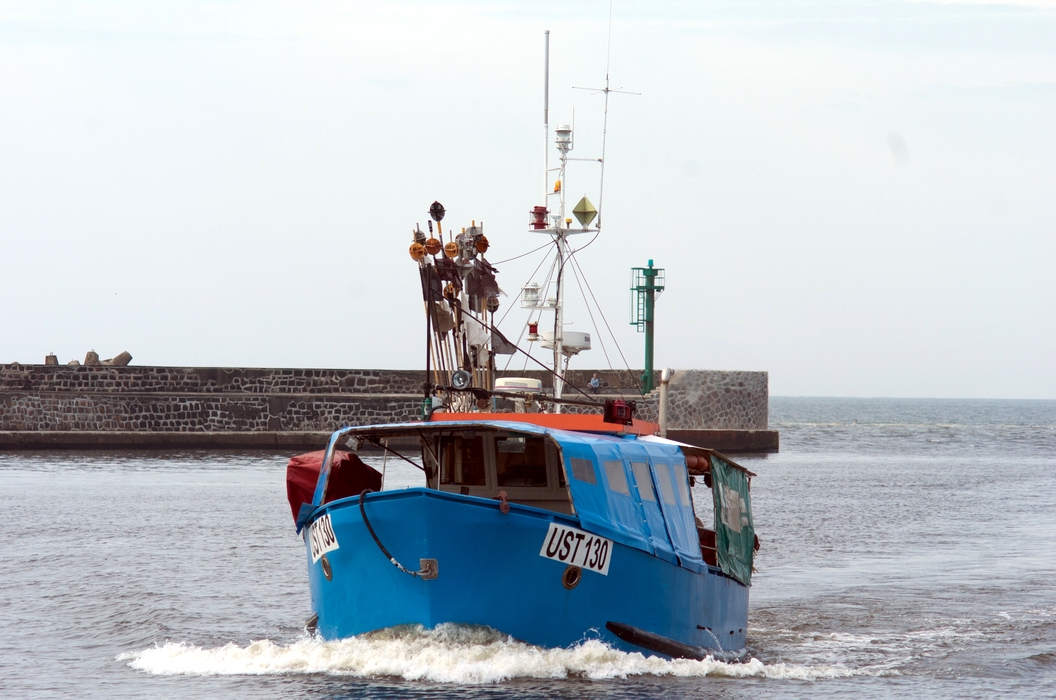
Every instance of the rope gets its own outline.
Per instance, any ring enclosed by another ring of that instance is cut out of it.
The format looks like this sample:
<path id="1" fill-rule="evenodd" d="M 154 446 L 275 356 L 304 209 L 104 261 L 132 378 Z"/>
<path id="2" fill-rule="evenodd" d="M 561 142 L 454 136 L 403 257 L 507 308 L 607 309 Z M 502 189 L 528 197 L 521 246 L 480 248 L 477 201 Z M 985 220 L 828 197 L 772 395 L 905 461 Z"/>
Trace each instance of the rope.
<path id="1" fill-rule="evenodd" d="M 494 263 L 489 264 L 495 265 L 499 265 L 530 255 L 535 252 L 551 245 L 551 242 L 548 242 L 537 248 L 522 254 L 515 256 L 511 258 Z"/>
<path id="2" fill-rule="evenodd" d="M 376 534 L 367 517 L 365 510 L 364 499 L 365 495 L 373 491 L 368 488 L 361 492 L 359 498 L 359 507 L 364 523 L 377 546 L 386 558 L 397 568 L 404 573 L 416 578 L 427 572 L 423 570 L 412 572 L 399 563 L 384 546 Z"/>

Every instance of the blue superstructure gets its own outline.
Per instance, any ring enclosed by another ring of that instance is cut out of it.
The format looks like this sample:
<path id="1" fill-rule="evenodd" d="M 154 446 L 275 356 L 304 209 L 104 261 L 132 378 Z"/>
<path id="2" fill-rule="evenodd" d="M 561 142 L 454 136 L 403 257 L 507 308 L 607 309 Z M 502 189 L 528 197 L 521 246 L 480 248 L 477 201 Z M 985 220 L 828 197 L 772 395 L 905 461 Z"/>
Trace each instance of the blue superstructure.
<path id="1" fill-rule="evenodd" d="M 738 581 L 714 555 L 714 532 L 696 522 L 686 457 L 709 468 L 693 470 L 702 475 L 713 469 L 740 469 L 710 451 L 637 435 L 575 432 L 514 421 L 474 420 L 355 427 L 336 432 L 323 459 L 312 504 L 303 505 L 297 526 L 304 527 L 312 601 L 320 635 L 332 640 L 396 625 L 454 623 L 487 625 L 526 642 L 549 647 L 566 646 L 594 637 L 619 648 L 681 656 L 738 653 L 746 644 L 748 581 Z M 338 439 L 347 435 L 409 458 L 411 439 L 419 445 L 412 457 L 424 466 L 426 487 L 376 493 L 328 494 L 329 468 Z M 738 533 L 751 535 L 750 505 L 734 503 Z M 716 529 L 732 511 L 716 497 Z"/>

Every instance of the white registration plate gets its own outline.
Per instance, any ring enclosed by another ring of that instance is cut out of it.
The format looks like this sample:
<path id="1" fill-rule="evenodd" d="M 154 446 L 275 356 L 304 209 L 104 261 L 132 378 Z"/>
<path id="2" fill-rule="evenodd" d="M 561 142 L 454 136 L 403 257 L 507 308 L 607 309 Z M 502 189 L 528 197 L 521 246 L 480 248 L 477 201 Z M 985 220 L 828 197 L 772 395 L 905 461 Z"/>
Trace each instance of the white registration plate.
<path id="1" fill-rule="evenodd" d="M 313 564 L 317 562 L 325 553 L 339 549 L 339 544 L 332 526 L 331 521 L 330 514 L 326 513 L 310 525 L 308 533 L 311 550 Z"/>
<path id="2" fill-rule="evenodd" d="M 607 575 L 614 543 L 608 539 L 571 527 L 551 523 L 539 554 L 542 557 L 565 563 Z"/>

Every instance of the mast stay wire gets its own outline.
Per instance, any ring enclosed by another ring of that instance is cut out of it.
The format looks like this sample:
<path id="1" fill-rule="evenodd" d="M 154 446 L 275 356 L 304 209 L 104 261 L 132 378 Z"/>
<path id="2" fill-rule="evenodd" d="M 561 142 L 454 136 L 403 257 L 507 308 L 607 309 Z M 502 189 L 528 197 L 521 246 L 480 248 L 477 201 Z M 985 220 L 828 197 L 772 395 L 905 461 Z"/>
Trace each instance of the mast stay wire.
<path id="1" fill-rule="evenodd" d="M 560 283 L 566 263 L 572 261 L 572 271 L 580 288 L 589 316 L 601 340 L 601 334 L 583 290 L 583 284 L 585 284 L 610 336 L 628 371 L 634 379 L 640 395 L 642 388 L 641 382 L 635 377 L 599 303 L 592 290 L 578 261 L 574 259 L 575 254 L 593 244 L 600 234 L 603 210 L 605 160 L 607 143 L 607 123 L 609 96 L 613 92 L 625 94 L 640 95 L 640 93 L 611 88 L 611 44 L 613 20 L 613 0 L 610 1 L 607 36 L 606 67 L 605 88 L 593 88 L 573 86 L 573 89 L 583 89 L 592 91 L 596 94 L 600 92 L 604 94 L 602 153 L 600 159 L 600 174 L 598 212 L 598 219 L 594 236 L 585 244 L 576 248 L 569 247 L 567 256 L 563 257 L 557 273 L 558 294 L 560 294 Z M 548 289 L 553 279 L 554 269 L 557 265 L 557 255 L 547 275 L 544 289 Z M 523 328 L 517 342 L 516 349 L 526 355 L 525 370 L 529 358 L 539 362 L 527 352 L 520 350 L 519 343 L 524 333 Z M 528 252 L 503 261 L 507 262 L 523 257 L 544 248 L 547 244 Z M 613 369 L 611 359 L 602 340 L 602 351 L 611 370 Z M 529 281 L 535 277 L 546 258 L 543 259 L 529 278 Z M 512 303 L 498 322 L 502 323 L 513 307 Z M 513 358 L 512 354 L 507 361 L 503 371 L 508 370 Z M 553 375 L 564 377 L 553 370 Z M 558 335 L 557 329 L 555 326 L 555 341 Z M 544 122 L 548 123 L 548 119 L 544 114 Z M 556 247 L 558 243 L 555 239 L 553 243 Z M 583 392 L 573 385 L 581 394 Z M 622 396 L 622 381 L 620 391 Z M 548 110 L 547 104 L 544 111 Z"/>
<path id="2" fill-rule="evenodd" d="M 571 261 L 572 270 L 589 316 L 595 329 L 598 333 L 599 340 L 602 344 L 602 350 L 610 369 L 615 369 L 602 339 L 602 335 L 587 300 L 587 295 L 583 290 L 583 285 L 585 285 L 595 306 L 596 306 L 608 333 L 612 339 L 626 370 L 632 378 L 638 394 L 643 395 L 641 382 L 631 369 L 619 343 L 606 318 L 600 304 L 597 300 L 586 278 L 585 273 L 579 263 L 575 258 L 575 254 L 595 241 L 600 234 L 599 229 L 589 242 L 578 248 L 570 249 L 568 256 L 562 262 L 562 268 Z M 552 264 L 545 277 L 545 284 L 544 289 L 549 289 L 557 264 L 557 257 L 552 258 Z M 523 369 L 526 370 L 530 353 L 520 350 L 519 345 L 526 329 L 522 328 L 516 343 L 517 349 L 526 355 Z M 549 256 L 545 256 L 530 276 L 529 281 L 533 279 Z M 502 370 L 507 372 L 515 355 L 511 355 Z M 499 321 L 500 324 L 512 309 L 512 303 Z M 622 381 L 619 387 L 621 398 L 624 398 Z M 547 246 L 544 245 L 530 252 L 535 252 Z M 556 245 L 556 240 L 546 245 Z"/>
<path id="3" fill-rule="evenodd" d="M 514 345 L 515 350 L 525 355 L 552 375 L 559 378 L 593 403 L 600 403 L 584 391 L 567 380 L 565 377 L 549 367 L 539 360 L 533 357 L 526 351 Z M 470 318 L 483 327 L 493 332 L 502 333 L 495 325 L 489 323 L 472 312 L 464 309 L 463 313 Z"/>
<path id="4" fill-rule="evenodd" d="M 597 300 L 586 278 L 586 275 L 578 261 L 574 258 L 574 254 L 594 241 L 600 233 L 600 230 L 589 243 L 577 249 L 570 251 L 569 255 L 562 260 L 561 269 L 571 261 L 572 266 L 571 268 L 578 284 L 580 284 L 580 291 L 587 311 L 596 330 L 598 330 L 599 339 L 602 343 L 602 349 L 611 370 L 614 369 L 605 347 L 604 343 L 601 339 L 600 331 L 594 318 L 582 286 L 585 285 L 595 306 L 596 306 L 606 328 L 621 358 L 628 373 L 631 377 L 639 395 L 644 396 L 643 387 L 640 380 L 634 373 L 630 366 L 614 333 L 605 316 L 600 304 Z M 548 285 L 557 263 L 556 255 L 553 263 L 547 277 Z M 619 388 L 621 397 L 623 397 L 622 381 Z M 512 359 L 512 355 L 507 363 L 507 369 Z M 527 359 L 524 366 L 527 367 Z M 578 268 L 578 274 L 575 272 Z"/>
<path id="5" fill-rule="evenodd" d="M 585 303 L 586 309 L 596 332 L 607 364 L 610 370 L 614 369 L 598 325 L 590 308 L 589 304 Z M 582 270 L 577 271 L 578 266 L 574 265 L 569 269 L 571 269 L 584 300 L 586 303 L 586 294 L 583 289 L 583 281 L 580 274 Z M 622 384 L 618 387 L 621 398 L 626 398 L 623 392 Z"/>
<path id="6" fill-rule="evenodd" d="M 598 404 L 599 402 L 580 388 L 567 381 L 564 376 L 544 364 L 544 363 L 533 357 L 526 351 L 514 345 L 515 350 L 525 355 L 552 375 L 559 378 L 574 389 L 580 394 L 593 403 Z M 483 318 L 479 317 L 474 313 L 466 309 L 462 309 L 461 313 L 474 321 L 482 327 L 492 332 L 502 335 L 500 330 L 494 325 Z M 430 287 L 428 294 L 431 301 L 435 299 L 438 293 Z M 443 299 L 442 294 L 439 299 Z"/>
<path id="7" fill-rule="evenodd" d="M 541 259 L 539 263 L 528 279 L 529 283 L 532 280 L 541 268 L 543 264 L 549 259 L 549 255 L 545 255 Z M 514 308 L 514 304 L 512 302 L 499 320 L 499 325 L 503 322 L 510 311 Z M 553 240 L 536 249 L 518 257 L 522 257 L 525 255 L 536 252 L 541 249 L 553 244 Z M 511 258 L 510 260 L 517 259 L 515 258 Z"/>
<path id="8" fill-rule="evenodd" d="M 638 389 L 638 393 L 644 396 L 640 380 L 634 375 L 626 358 L 605 316 L 603 311 L 594 294 L 584 274 L 584 282 L 590 294 L 591 298 L 596 306 L 608 332 L 612 338 L 617 350 L 627 369 L 631 374 Z M 573 264 L 582 274 L 582 269 L 577 261 L 573 259 Z"/>
<path id="9" fill-rule="evenodd" d="M 495 265 L 499 265 L 519 259 L 525 257 L 545 248 L 552 244 L 552 241 L 545 243 L 539 247 L 530 251 L 526 252 L 508 259 L 493 263 L 489 263 Z"/>
<path id="10" fill-rule="evenodd" d="M 530 277 L 529 278 L 529 282 L 532 280 L 541 268 L 544 262 L 550 259 L 548 254 L 542 258 Z M 547 287 L 549 284 L 549 279 L 551 278 L 556 261 L 556 257 L 555 257 L 546 275 Z M 527 324 L 520 330 L 515 346 L 519 351 L 519 345 L 524 335 Z M 502 370 L 503 372 L 508 371 L 510 365 L 515 355 L 516 354 L 511 354 Z M 500 319 L 498 323 L 502 323 L 508 313 L 514 308 L 512 303 Z M 557 243 L 552 241 L 546 244 L 546 246 Z M 527 367 L 527 359 L 525 362 L 525 370 Z M 531 312 L 529 315 L 529 321 L 531 318 Z"/>

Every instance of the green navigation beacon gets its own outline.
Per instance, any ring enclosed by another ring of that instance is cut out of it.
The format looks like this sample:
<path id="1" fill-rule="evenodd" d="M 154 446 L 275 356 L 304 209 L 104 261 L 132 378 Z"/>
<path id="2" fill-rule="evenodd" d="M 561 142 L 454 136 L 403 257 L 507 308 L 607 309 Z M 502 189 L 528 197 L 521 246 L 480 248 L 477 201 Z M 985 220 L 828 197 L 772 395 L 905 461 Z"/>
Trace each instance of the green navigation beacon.
<path id="1" fill-rule="evenodd" d="M 653 260 L 649 259 L 647 268 L 632 268 L 631 293 L 631 325 L 637 326 L 638 332 L 645 332 L 645 343 L 644 372 L 642 376 L 642 393 L 647 394 L 653 390 L 654 311 L 655 299 L 664 289 L 664 269 L 653 267 Z"/>

